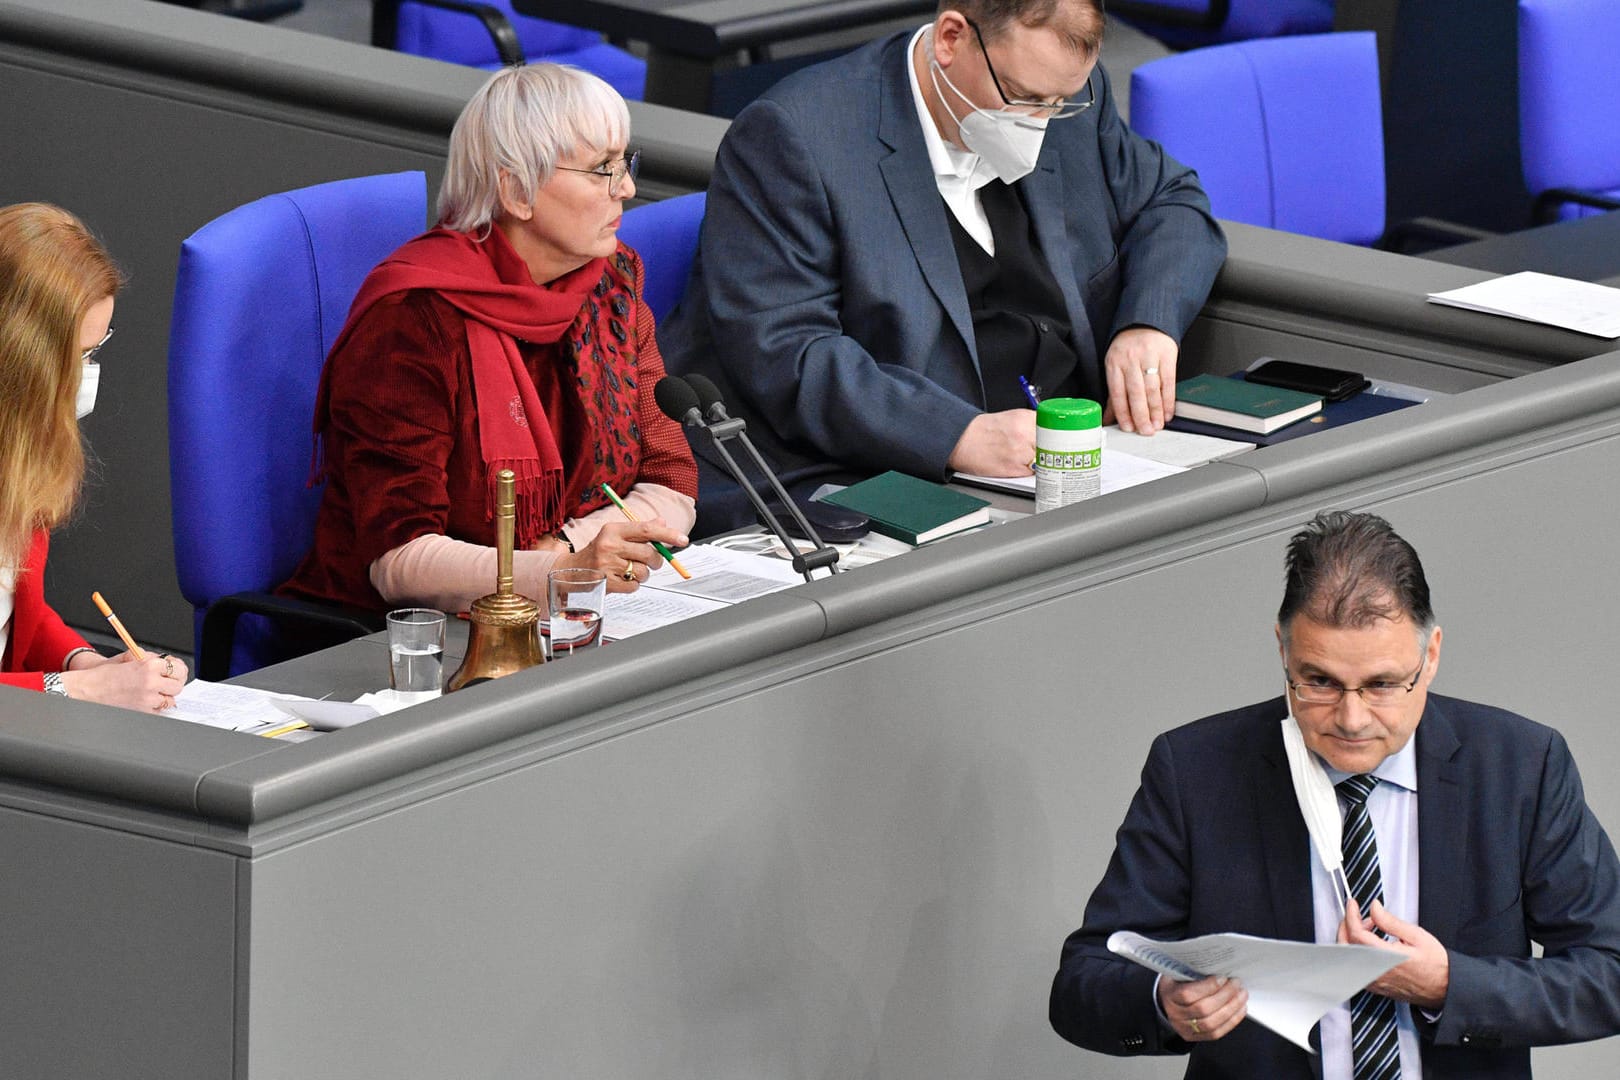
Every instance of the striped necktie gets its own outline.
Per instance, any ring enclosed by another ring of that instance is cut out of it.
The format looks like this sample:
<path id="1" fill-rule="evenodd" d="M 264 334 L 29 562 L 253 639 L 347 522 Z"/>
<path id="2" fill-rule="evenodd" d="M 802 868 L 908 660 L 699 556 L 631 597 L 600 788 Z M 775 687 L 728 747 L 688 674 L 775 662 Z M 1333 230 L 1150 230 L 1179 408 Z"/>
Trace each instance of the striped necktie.
<path id="1" fill-rule="evenodd" d="M 1383 893 L 1375 835 L 1365 802 L 1379 780 L 1370 774 L 1352 775 L 1337 785 L 1337 792 L 1347 803 L 1342 833 L 1342 848 L 1345 874 L 1351 891 L 1365 918 L 1374 899 L 1382 901 Z M 1398 1080 L 1401 1075 L 1395 1002 L 1389 998 L 1360 990 L 1350 1001 L 1353 1080 Z"/>

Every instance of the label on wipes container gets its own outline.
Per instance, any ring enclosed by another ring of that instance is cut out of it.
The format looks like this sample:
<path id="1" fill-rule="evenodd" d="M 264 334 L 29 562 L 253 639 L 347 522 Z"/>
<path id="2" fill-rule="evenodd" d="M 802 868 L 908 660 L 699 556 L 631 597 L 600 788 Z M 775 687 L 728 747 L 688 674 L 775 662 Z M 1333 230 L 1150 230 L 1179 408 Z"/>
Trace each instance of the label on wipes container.
<path id="1" fill-rule="evenodd" d="M 1037 414 L 1036 453 L 1033 469 L 1036 479 L 1036 513 L 1042 512 L 1100 495 L 1103 440 L 1100 405 L 1087 399 L 1056 398 L 1041 402 Z"/>

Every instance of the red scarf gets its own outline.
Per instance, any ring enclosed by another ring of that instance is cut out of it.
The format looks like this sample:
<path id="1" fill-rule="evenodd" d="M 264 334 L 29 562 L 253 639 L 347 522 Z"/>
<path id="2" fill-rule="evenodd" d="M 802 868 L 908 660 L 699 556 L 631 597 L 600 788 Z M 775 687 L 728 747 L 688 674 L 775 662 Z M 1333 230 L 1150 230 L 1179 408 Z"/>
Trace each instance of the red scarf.
<path id="1" fill-rule="evenodd" d="M 514 339 L 549 345 L 562 339 L 601 280 L 608 260 L 599 258 L 542 286 L 526 278 L 518 284 L 502 280 L 487 246 L 505 242 L 493 233 L 481 244 L 465 233 L 438 227 L 406 243 L 370 272 L 360 289 L 329 355 L 337 354 L 364 313 L 383 297 L 413 289 L 431 289 L 464 315 L 483 458 L 488 474 L 487 516 L 493 517 L 498 472 L 509 468 L 516 476 L 516 527 L 518 548 L 529 548 L 563 521 L 563 463 L 554 435 Z M 317 481 L 323 474 L 319 444 L 329 420 L 329 365 L 323 370 L 316 403 Z"/>

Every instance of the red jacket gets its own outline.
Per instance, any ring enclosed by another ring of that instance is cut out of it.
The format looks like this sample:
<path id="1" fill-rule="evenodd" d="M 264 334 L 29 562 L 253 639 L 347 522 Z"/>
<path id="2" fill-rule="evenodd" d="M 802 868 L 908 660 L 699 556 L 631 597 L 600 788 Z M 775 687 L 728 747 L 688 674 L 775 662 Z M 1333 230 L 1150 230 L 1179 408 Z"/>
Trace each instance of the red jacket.
<path id="1" fill-rule="evenodd" d="M 66 626 L 44 599 L 43 578 L 49 539 L 48 531 L 37 531 L 17 578 L 12 619 L 3 657 L 0 661 L 0 684 L 43 691 L 43 674 L 60 670 L 68 653 L 88 644 L 81 636 Z"/>

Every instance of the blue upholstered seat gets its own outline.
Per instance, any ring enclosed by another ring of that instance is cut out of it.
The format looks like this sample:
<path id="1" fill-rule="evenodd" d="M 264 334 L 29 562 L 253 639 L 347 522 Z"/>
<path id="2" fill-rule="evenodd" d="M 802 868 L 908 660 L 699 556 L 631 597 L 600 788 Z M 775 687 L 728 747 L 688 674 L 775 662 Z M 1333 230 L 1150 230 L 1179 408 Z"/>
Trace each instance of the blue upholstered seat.
<path id="1" fill-rule="evenodd" d="M 1612 0 L 1520 0 L 1518 11 L 1521 163 L 1527 187 L 1539 197 L 1540 218 L 1572 218 L 1620 207 L 1620 79 L 1614 68 L 1620 45 L 1620 4 Z"/>
<path id="2" fill-rule="evenodd" d="M 636 207 L 625 213 L 619 233 L 620 238 L 641 256 L 645 272 L 644 298 L 656 319 L 662 321 L 684 295 L 691 266 L 695 255 L 706 202 L 705 193 L 698 192 Z"/>
<path id="3" fill-rule="evenodd" d="M 613 86 L 624 98 L 639 100 L 643 96 L 646 74 L 645 61 L 604 41 L 599 33 L 516 13 L 509 0 L 476 0 L 499 11 L 510 22 L 527 61 L 541 60 L 572 65 L 591 71 Z M 494 70 L 502 65 L 493 40 L 480 19 L 469 14 L 405 0 L 399 8 L 395 46 L 399 51 Z"/>
<path id="4" fill-rule="evenodd" d="M 170 338 L 168 385 L 173 528 L 177 568 L 182 593 L 195 607 L 199 675 L 211 678 L 257 666 L 266 659 L 268 627 L 244 616 L 232 647 L 230 631 L 237 610 L 282 612 L 313 607 L 266 597 L 220 603 L 238 594 L 269 590 L 287 578 L 311 544 L 321 491 L 310 487 L 313 407 L 321 368 L 362 280 L 376 263 L 425 227 L 427 207 L 425 174 L 409 172 L 338 181 L 266 197 L 231 211 L 199 229 L 181 245 Z M 225 634 L 205 634 L 205 620 Z"/>
<path id="5" fill-rule="evenodd" d="M 1173 156 L 1196 169 L 1218 217 L 1357 244 L 1373 244 L 1385 231 L 1385 177 L 1378 65 L 1373 33 L 1347 33 L 1264 39 L 1200 49 L 1144 64 L 1133 72 L 1131 127 L 1163 145 Z"/>

